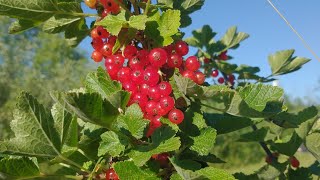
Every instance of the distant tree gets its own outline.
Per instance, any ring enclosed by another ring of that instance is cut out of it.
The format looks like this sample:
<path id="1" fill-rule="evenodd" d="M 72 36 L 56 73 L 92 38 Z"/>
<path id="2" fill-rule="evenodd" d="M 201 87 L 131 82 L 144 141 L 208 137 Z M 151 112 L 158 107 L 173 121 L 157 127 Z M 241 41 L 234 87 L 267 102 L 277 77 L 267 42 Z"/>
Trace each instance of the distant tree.
<path id="1" fill-rule="evenodd" d="M 82 79 L 90 69 L 90 67 L 84 52 L 77 48 L 72 48 L 67 45 L 66 42 L 61 35 L 51 35 L 39 32 L 37 29 L 30 30 L 20 34 L 12 35 L 7 34 L 10 22 L 9 18 L 0 17 L 1 24 L 0 29 L 0 116 L 0 139 L 6 138 L 9 134 L 7 130 L 15 103 L 15 100 L 20 91 L 28 91 L 43 101 L 41 103 L 48 105 L 52 103 L 48 91 L 55 90 L 66 90 L 79 87 L 82 85 Z"/>

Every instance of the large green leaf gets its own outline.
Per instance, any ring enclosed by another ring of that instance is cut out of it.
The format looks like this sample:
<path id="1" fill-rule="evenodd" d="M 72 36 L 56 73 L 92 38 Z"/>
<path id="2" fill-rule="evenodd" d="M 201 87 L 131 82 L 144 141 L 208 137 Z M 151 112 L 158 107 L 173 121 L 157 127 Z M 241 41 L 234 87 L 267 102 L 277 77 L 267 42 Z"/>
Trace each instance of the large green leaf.
<path id="1" fill-rule="evenodd" d="M 199 136 L 191 137 L 192 141 L 193 139 L 193 143 L 190 147 L 190 150 L 197 152 L 200 156 L 205 156 L 209 154 L 213 148 L 214 146 L 217 133 L 216 130 L 210 127 L 208 127 L 200 130 L 200 132 Z"/>
<path id="2" fill-rule="evenodd" d="M 320 133 L 313 133 L 309 135 L 306 138 L 306 142 L 305 144 L 307 148 L 319 162 L 320 160 Z"/>
<path id="3" fill-rule="evenodd" d="M 114 168 L 116 172 L 119 177 L 119 179 L 128 179 L 130 176 L 130 179 L 135 180 L 142 180 L 140 179 L 149 180 L 155 180 L 159 179 L 156 175 L 151 173 L 152 172 L 142 170 L 142 169 L 135 165 L 134 162 L 130 161 L 121 161 L 123 162 L 119 162 L 115 163 Z"/>
<path id="4" fill-rule="evenodd" d="M 217 33 L 214 33 L 212 29 L 209 25 L 205 25 L 200 29 L 199 29 L 192 31 L 193 37 L 190 37 L 184 40 L 188 43 L 188 45 L 200 48 L 207 47 L 209 47 L 209 43 L 214 41 L 213 39 L 216 34 Z"/>
<path id="5" fill-rule="evenodd" d="M 269 65 L 271 66 L 272 74 L 275 75 L 280 75 L 290 73 L 295 71 L 299 69 L 306 63 L 310 61 L 310 59 L 299 57 L 293 57 L 294 51 L 292 48 L 291 50 L 289 50 L 279 51 L 274 54 L 273 54 L 268 57 L 269 61 Z"/>
<path id="6" fill-rule="evenodd" d="M 138 146 L 132 150 L 129 154 L 129 157 L 133 159 L 134 163 L 138 166 L 142 166 L 143 165 L 150 159 L 152 155 L 167 152 L 173 151 L 179 149 L 179 148 L 181 144 L 179 138 L 180 137 L 175 137 L 176 131 L 175 131 L 169 127 L 163 127 L 159 128 L 151 135 L 152 143 L 147 145 L 142 145 Z"/>
<path id="7" fill-rule="evenodd" d="M 68 112 L 73 113 L 84 121 L 89 122 L 100 125 L 107 128 L 112 128 L 113 122 L 115 122 L 119 114 L 119 112 L 117 108 L 113 106 L 110 102 L 102 98 L 99 94 L 95 93 L 67 93 L 51 92 L 51 96 L 54 100 L 65 108 Z"/>
<path id="8" fill-rule="evenodd" d="M 148 124 L 148 121 L 144 119 L 143 118 L 143 114 L 139 106 L 140 105 L 134 104 L 127 108 L 125 114 L 122 114 L 118 117 L 116 126 L 122 132 L 126 134 L 132 135 L 134 137 L 138 139 L 142 138 L 144 134 L 145 129 Z"/>
<path id="9" fill-rule="evenodd" d="M 60 141 L 62 145 L 65 145 L 69 147 L 77 147 L 78 143 L 78 127 L 77 118 L 65 110 L 65 108 L 58 104 L 55 104 L 51 110 L 51 113 L 54 120 L 54 124 L 57 131 L 60 137 Z"/>
<path id="10" fill-rule="evenodd" d="M 88 31 L 79 1 L 67 1 L 69 2 L 59 1 L 25 0 L 0 0 L 0 15 L 9 16 L 9 17 L 18 19 L 18 21 L 13 23 L 10 29 L 10 33 L 17 33 L 38 26 L 43 22 L 43 30 L 50 33 L 58 33 L 63 31 L 68 32 L 72 31 L 73 35 L 77 40 L 72 43 L 72 45 L 76 45 L 87 35 Z M 66 38 L 70 40 L 70 33 L 66 33 Z"/>
<path id="11" fill-rule="evenodd" d="M 204 3 L 204 0 L 174 0 L 173 8 L 175 9 L 179 9 L 181 12 L 181 27 L 185 27 L 189 26 L 192 22 L 191 17 L 190 19 L 190 14 L 198 10 L 200 10 Z"/>
<path id="12" fill-rule="evenodd" d="M 251 108 L 261 112 L 265 109 L 267 103 L 273 101 L 279 101 L 279 100 L 283 95 L 283 90 L 280 88 L 275 86 L 259 84 L 257 85 L 250 85 L 243 87 L 241 87 L 238 91 L 241 97 Z"/>
<path id="13" fill-rule="evenodd" d="M 199 174 L 206 176 L 208 178 L 214 180 L 212 179 L 227 180 L 235 180 L 235 179 L 231 174 L 224 170 L 215 168 L 213 167 L 208 167 L 204 168 L 200 170 L 196 171 Z"/>
<path id="14" fill-rule="evenodd" d="M 4 154 L 9 154 L 30 156 L 43 157 L 47 157 L 51 158 L 59 155 L 61 144 L 58 133 L 54 126 L 54 121 L 52 117 L 36 99 L 27 93 L 22 92 L 18 99 L 17 108 L 14 113 L 14 118 L 11 123 L 11 128 L 15 135 L 15 137 L 9 140 L 0 143 L 0 152 Z"/>
<path id="15" fill-rule="evenodd" d="M 173 43 L 173 39 L 170 37 L 172 36 L 179 32 L 180 22 L 180 11 L 178 10 L 171 10 L 169 9 L 162 14 L 158 23 L 159 25 L 158 29 L 160 33 L 160 36 L 162 36 L 164 40 L 163 45 L 164 46 L 168 45 L 172 43 Z"/>
<path id="16" fill-rule="evenodd" d="M 17 157 L 13 158 L 5 158 L 0 160 L 0 172 L 5 174 L 8 178 L 9 179 L 14 178 L 12 179 L 21 178 L 26 178 L 30 177 L 39 176 L 40 174 L 39 168 L 37 163 L 35 161 L 25 157 Z"/>

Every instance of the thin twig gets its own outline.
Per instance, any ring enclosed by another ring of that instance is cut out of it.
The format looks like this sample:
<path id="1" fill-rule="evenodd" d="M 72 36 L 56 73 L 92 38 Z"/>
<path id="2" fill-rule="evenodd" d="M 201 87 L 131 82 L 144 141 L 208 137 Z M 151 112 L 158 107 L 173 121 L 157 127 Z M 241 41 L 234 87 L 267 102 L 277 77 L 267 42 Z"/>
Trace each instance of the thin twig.
<path id="1" fill-rule="evenodd" d="M 290 23 L 284 16 L 276 7 L 270 0 L 267 0 L 268 2 L 272 7 L 278 14 L 286 23 L 291 29 L 299 38 L 302 42 L 305 47 L 309 50 L 318 61 L 320 61 L 320 58 L 319 57 L 307 42 L 302 36 Z"/>

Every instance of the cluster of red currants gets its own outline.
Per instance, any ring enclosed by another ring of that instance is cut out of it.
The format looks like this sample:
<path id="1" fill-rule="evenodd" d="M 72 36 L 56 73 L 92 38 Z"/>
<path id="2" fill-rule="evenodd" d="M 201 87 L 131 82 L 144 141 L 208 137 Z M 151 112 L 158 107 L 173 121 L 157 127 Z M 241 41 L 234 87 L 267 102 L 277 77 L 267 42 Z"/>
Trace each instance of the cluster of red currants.
<path id="1" fill-rule="evenodd" d="M 188 53 L 189 49 L 188 45 L 183 41 L 179 41 L 174 44 L 161 48 L 155 48 L 150 51 L 139 47 L 133 43 L 126 46 L 123 51 L 119 51 L 113 54 L 112 50 L 116 40 L 116 36 L 112 36 L 101 26 L 96 26 L 91 33 L 93 50 L 92 54 L 92 59 L 97 62 L 101 62 L 105 58 L 105 66 L 108 73 L 112 80 L 118 81 L 121 83 L 124 90 L 131 92 L 131 97 L 128 106 L 134 103 L 138 104 L 144 113 L 146 119 L 150 120 L 150 126 L 147 136 L 151 135 L 155 129 L 161 126 L 160 118 L 164 116 L 168 117 L 172 123 L 179 124 L 183 121 L 184 115 L 182 111 L 175 108 L 175 101 L 172 95 L 172 89 L 171 85 L 166 78 L 168 76 L 163 69 L 171 69 L 178 68 L 183 76 L 189 78 L 198 84 L 204 84 L 205 76 L 202 72 L 198 71 L 201 65 L 197 57 L 193 56 L 188 57 L 184 62 L 183 57 Z"/>
<path id="2" fill-rule="evenodd" d="M 84 0 L 85 4 L 89 7 L 93 9 L 96 9 L 100 4 L 103 8 L 102 15 L 101 13 L 102 18 L 108 15 L 109 14 L 118 14 L 120 12 L 120 8 L 119 3 L 122 3 L 122 0 L 116 0 L 119 2 L 115 2 L 115 0 Z"/>
<path id="3" fill-rule="evenodd" d="M 271 156 L 266 156 L 266 157 L 265 161 L 269 164 L 273 164 L 272 163 L 277 161 L 279 157 L 280 154 L 276 152 L 271 154 L 273 155 Z M 300 163 L 298 159 L 294 156 L 293 156 L 289 158 L 290 165 L 295 168 L 298 168 L 300 165 Z"/>

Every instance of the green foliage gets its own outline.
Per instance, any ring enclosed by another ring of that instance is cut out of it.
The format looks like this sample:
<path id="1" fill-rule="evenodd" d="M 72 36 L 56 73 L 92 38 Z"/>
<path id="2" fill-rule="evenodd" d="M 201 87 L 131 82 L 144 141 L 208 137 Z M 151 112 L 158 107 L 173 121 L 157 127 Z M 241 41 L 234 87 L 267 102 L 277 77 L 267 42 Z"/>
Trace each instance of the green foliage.
<path id="1" fill-rule="evenodd" d="M 124 90 L 119 82 L 112 80 L 102 67 L 87 75 L 84 88 L 68 91 L 64 89 L 49 93 L 56 104 L 48 101 L 43 105 L 28 93 L 24 92 L 19 96 L 11 126 L 14 137 L 0 142 L 0 177 L 25 178 L 50 178 L 53 174 L 56 178 L 91 179 L 102 179 L 107 169 L 114 169 L 120 179 L 281 179 L 309 179 L 317 172 L 319 164 L 315 164 L 310 167 L 292 169 L 288 157 L 294 156 L 301 144 L 305 144 L 314 157 L 319 160 L 318 132 L 315 125 L 318 118 L 318 111 L 314 106 L 306 108 L 297 114 L 289 113 L 283 102 L 284 91 L 280 88 L 261 83 L 272 81 L 274 76 L 296 71 L 309 60 L 305 58 L 293 57 L 293 50 L 281 51 L 269 57 L 272 74 L 266 78 L 258 76 L 259 68 L 243 65 L 232 64 L 227 61 L 233 58 L 225 55 L 226 51 L 238 48 L 240 43 L 249 37 L 247 33 L 237 32 L 237 27 L 230 27 L 220 41 L 213 40 L 216 34 L 209 26 L 205 25 L 186 40 L 192 46 L 198 48 L 197 55 L 202 60 L 209 58 L 209 63 L 202 66 L 207 76 L 213 68 L 218 69 L 224 77 L 233 73 L 238 74 L 239 83 L 235 84 L 230 82 L 220 86 L 207 84 L 199 85 L 175 71 L 168 81 L 172 84 L 173 92 L 176 101 L 183 100 L 177 103 L 176 108 L 183 110 L 185 118 L 181 124 L 173 124 L 165 117 L 161 119 L 162 126 L 153 129 L 153 121 L 149 122 L 138 104 L 127 106 L 132 94 Z M 22 76 L 33 69 L 37 69 L 46 72 L 34 75 L 42 75 L 51 80 L 56 69 L 67 69 L 64 64 L 71 59 L 80 59 L 82 55 L 63 45 L 67 42 L 75 45 L 88 34 L 85 17 L 93 15 L 83 14 L 79 0 L 70 1 L 58 0 L 45 2 L 37 0 L 12 1 L 0 0 L 0 14 L 18 19 L 10 28 L 11 32 L 20 32 L 41 25 L 43 31 L 50 33 L 65 33 L 66 41 L 45 41 L 40 38 L 45 35 L 36 31 L 26 31 L 23 40 L 27 42 L 36 34 L 40 37 L 29 46 L 10 49 L 15 44 L 10 42 L 0 52 L 9 51 L 1 55 L 1 70 L 14 65 L 7 60 L 20 52 L 31 52 L 30 58 L 34 61 L 19 63 L 29 69 L 23 73 L 16 73 L 17 69 L 8 69 L 0 81 L 0 85 L 4 87 L 8 82 L 2 79 L 8 77 L 23 82 Z M 110 14 L 101 20 L 92 22 L 92 26 L 101 25 L 113 35 L 118 36 L 112 52 L 115 52 L 132 42 L 144 49 L 167 46 L 182 38 L 183 34 L 178 28 L 191 24 L 190 14 L 202 7 L 204 0 L 161 0 L 156 4 L 131 1 L 122 5 L 122 10 L 117 14 Z M 274 157 L 272 162 L 249 174 L 239 173 L 232 174 L 225 169 L 230 161 L 235 165 L 240 166 L 246 161 L 255 161 L 264 155 L 258 147 L 259 143 L 270 157 L 270 150 L 285 156 L 285 160 L 278 160 Z M 6 104 L 7 96 L 19 83 L 6 89 L 1 89 L 0 107 Z M 55 54 L 43 50 L 56 48 Z M 36 86 L 43 86 L 45 80 Z M 44 107 L 51 107 L 51 112 Z M 135 13 L 130 12 L 131 6 Z M 233 159 L 242 160 L 237 162 Z"/>

